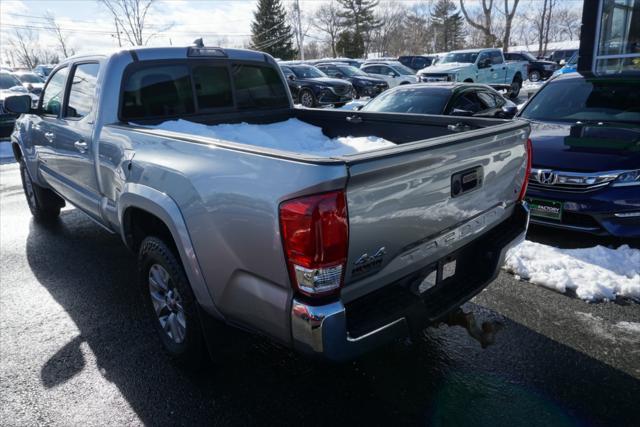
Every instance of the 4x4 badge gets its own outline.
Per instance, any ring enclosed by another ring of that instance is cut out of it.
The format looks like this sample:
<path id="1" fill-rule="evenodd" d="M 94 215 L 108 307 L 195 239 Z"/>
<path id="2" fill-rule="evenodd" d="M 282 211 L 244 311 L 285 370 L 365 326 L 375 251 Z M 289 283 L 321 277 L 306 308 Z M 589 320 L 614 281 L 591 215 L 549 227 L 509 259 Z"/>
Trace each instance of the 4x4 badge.
<path id="1" fill-rule="evenodd" d="M 383 258 L 386 253 L 386 248 L 381 246 L 373 255 L 369 255 L 366 253 L 362 254 L 354 263 L 354 268 L 352 271 L 352 275 L 362 274 L 382 265 Z"/>

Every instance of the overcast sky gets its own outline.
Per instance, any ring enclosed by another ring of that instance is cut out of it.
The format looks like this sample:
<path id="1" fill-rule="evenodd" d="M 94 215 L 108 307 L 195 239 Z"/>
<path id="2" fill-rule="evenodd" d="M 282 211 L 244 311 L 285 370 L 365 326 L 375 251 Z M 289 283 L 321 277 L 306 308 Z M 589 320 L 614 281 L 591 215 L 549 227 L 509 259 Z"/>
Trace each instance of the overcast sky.
<path id="1" fill-rule="evenodd" d="M 158 0 L 148 18 L 149 34 L 171 25 L 170 29 L 154 37 L 149 41 L 149 45 L 189 45 L 196 37 L 204 37 L 205 44 L 214 45 L 222 43 L 229 46 L 241 45 L 247 40 L 250 33 L 250 25 L 257 0 Z M 55 47 L 55 38 L 43 28 L 47 26 L 41 15 L 48 11 L 53 14 L 69 38 L 70 45 L 79 53 L 117 47 L 118 43 L 115 37 L 113 19 L 105 7 L 92 0 L 1 0 L 0 9 L 0 46 L 5 50 L 7 38 L 17 28 L 30 28 L 39 34 L 39 44 L 44 47 Z M 327 0 L 300 0 L 303 13 L 310 15 Z M 581 0 L 560 0 L 575 3 L 577 8 L 581 8 Z M 416 4 L 417 0 L 392 0 Z M 282 0 L 286 7 L 294 0 Z M 524 0 L 521 4 L 530 2 L 539 0 Z M 467 0 L 470 4 L 475 0 Z"/>

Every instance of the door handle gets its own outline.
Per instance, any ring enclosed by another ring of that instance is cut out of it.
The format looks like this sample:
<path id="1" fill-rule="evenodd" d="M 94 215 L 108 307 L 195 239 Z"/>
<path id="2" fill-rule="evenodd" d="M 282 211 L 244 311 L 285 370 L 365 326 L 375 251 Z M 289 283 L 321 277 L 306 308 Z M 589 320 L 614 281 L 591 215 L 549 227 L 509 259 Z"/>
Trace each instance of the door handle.
<path id="1" fill-rule="evenodd" d="M 74 146 L 80 153 L 84 153 L 87 151 L 88 145 L 85 141 L 81 140 L 74 142 Z"/>
<path id="2" fill-rule="evenodd" d="M 44 135 L 46 139 L 50 142 L 53 142 L 51 141 L 55 140 L 55 134 L 52 132 L 45 132 Z"/>

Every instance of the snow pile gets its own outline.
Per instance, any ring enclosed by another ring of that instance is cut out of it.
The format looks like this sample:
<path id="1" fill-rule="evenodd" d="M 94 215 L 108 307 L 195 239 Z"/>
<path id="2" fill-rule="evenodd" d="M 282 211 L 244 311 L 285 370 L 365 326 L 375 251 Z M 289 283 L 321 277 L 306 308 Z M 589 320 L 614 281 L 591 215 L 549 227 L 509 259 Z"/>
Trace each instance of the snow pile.
<path id="1" fill-rule="evenodd" d="M 619 296 L 640 300 L 640 250 L 631 248 L 627 245 L 623 245 L 616 249 L 607 248 L 603 246 L 581 249 L 561 249 L 532 242 L 527 240 L 509 251 L 504 269 L 532 283 L 544 286 L 563 293 L 567 290 L 574 290 L 579 298 L 589 301 L 612 300 Z"/>
<path id="2" fill-rule="evenodd" d="M 156 129 L 207 137 L 244 144 L 325 157 L 345 155 L 368 151 L 395 146 L 396 144 L 378 137 L 346 137 L 330 138 L 324 135 L 321 128 L 306 123 L 297 119 L 291 119 L 270 124 L 250 124 L 246 123 L 232 124 L 206 125 L 179 119 L 181 120 L 167 121 L 155 126 L 147 126 Z"/>

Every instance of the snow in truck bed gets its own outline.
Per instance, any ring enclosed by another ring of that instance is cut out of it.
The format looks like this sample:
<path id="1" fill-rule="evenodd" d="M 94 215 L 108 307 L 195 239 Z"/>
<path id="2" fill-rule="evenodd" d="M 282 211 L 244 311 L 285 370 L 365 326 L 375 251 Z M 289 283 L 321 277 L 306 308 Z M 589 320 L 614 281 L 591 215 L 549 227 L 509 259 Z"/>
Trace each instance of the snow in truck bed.
<path id="1" fill-rule="evenodd" d="M 148 127 L 156 129 L 206 137 L 245 144 L 323 157 L 346 155 L 395 146 L 396 144 L 381 138 L 372 136 L 364 137 L 346 137 L 330 138 L 324 135 L 321 128 L 296 119 L 291 119 L 270 124 L 251 124 L 245 123 L 231 124 L 207 125 L 181 120 L 166 121 L 158 125 Z"/>

